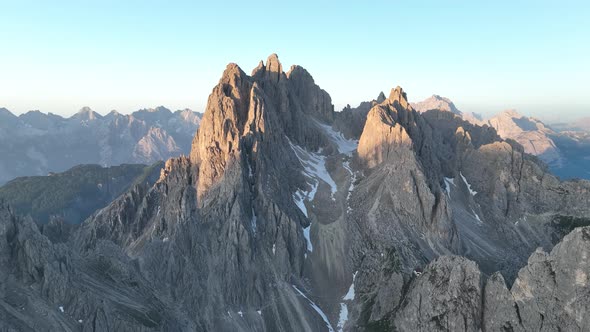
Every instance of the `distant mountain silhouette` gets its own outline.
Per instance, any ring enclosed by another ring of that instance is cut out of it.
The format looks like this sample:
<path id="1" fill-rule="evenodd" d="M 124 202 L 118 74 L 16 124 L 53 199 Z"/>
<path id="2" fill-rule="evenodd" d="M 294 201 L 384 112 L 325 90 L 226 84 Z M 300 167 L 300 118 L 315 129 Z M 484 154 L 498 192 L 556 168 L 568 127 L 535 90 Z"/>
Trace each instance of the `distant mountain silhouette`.
<path id="1" fill-rule="evenodd" d="M 0 184 L 20 176 L 45 175 L 49 172 L 61 172 L 79 164 L 99 164 L 103 166 L 119 165 L 125 163 L 151 163 L 159 160 L 163 160 L 189 152 L 192 139 L 199 125 L 202 115 L 188 110 L 171 111 L 163 107 L 141 110 L 128 115 L 123 115 L 115 111 L 103 116 L 93 111 L 87 106 L 69 118 L 65 118 L 51 113 L 47 114 L 37 111 L 31 111 L 17 117 L 5 108 L 0 109 L 0 180 Z"/>

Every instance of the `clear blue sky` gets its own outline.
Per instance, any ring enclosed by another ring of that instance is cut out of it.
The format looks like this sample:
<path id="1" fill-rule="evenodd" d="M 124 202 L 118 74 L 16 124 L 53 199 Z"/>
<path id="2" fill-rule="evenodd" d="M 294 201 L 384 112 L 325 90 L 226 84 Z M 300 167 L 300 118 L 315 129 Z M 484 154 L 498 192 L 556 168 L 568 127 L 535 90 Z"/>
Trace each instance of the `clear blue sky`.
<path id="1" fill-rule="evenodd" d="M 294 1 L 290 4 L 273 1 L 141 1 L 137 0 L 55 1 L 0 1 L 0 104 L 18 114 L 33 109 L 68 115 L 87 105 L 103 114 L 113 109 L 128 112 L 141 108 L 163 105 L 173 109 L 188 108 L 202 110 L 212 89 L 228 62 L 237 62 L 247 73 L 271 53 L 277 52 L 285 68 L 297 63 L 308 69 L 319 85 L 330 93 L 338 109 L 348 103 L 355 105 L 397 85 L 404 87 L 413 102 L 436 93 L 451 98 L 462 110 L 490 113 L 509 108 L 544 118 L 590 114 L 590 6 L 588 1 L 354 1 Z"/>

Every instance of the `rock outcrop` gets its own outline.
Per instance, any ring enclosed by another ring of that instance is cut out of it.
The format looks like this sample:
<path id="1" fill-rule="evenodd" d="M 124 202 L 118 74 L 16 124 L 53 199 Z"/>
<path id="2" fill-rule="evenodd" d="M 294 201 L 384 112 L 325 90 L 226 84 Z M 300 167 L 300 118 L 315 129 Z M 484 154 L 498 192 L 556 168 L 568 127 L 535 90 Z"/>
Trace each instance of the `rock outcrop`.
<path id="1" fill-rule="evenodd" d="M 412 282 L 399 311 L 394 319 L 396 328 L 401 331 L 479 331 L 481 327 L 482 305 L 482 288 L 481 273 L 475 263 L 464 258 L 453 256 L 443 256 L 429 264 L 421 275 Z"/>
<path id="2" fill-rule="evenodd" d="M 556 322 L 573 317 L 566 327 L 585 329 L 587 274 L 588 228 L 576 229 L 547 255 L 536 253 L 527 261 L 538 246 L 549 250 L 570 230 L 589 221 L 590 185 L 587 181 L 559 182 L 537 159 L 526 154 L 518 143 L 503 141 L 492 127 L 474 125 L 447 111 L 416 112 L 400 87 L 355 111 L 336 115 L 329 97 L 302 67 L 294 66 L 286 74 L 274 53 L 247 75 L 237 64 L 229 64 L 211 93 L 201 126 L 194 138 L 189 155 L 168 160 L 154 186 L 136 186 L 72 231 L 55 227 L 40 231 L 32 221 L 17 217 L 5 206 L 0 207 L 0 263 L 7 267 L 0 270 L 0 327 L 7 329 L 110 330 L 150 331 L 163 330 L 188 331 L 346 331 L 397 330 L 470 331 L 504 329 L 542 330 L 555 327 Z M 575 251 L 583 256 L 565 257 Z M 509 292 L 503 278 L 513 285 Z M 347 123 L 346 118 L 363 120 Z"/>
<path id="3" fill-rule="evenodd" d="M 588 279 L 590 245 L 590 227 L 576 229 L 548 254 L 538 249 L 530 258 L 527 265 L 522 268 L 511 290 L 507 289 L 501 274 L 496 273 L 484 281 L 476 264 L 460 257 L 442 257 L 430 263 L 422 274 L 412 281 L 405 298 L 394 320 L 396 328 L 401 331 L 415 331 L 419 330 L 438 331 L 586 331 L 590 326 L 590 320 L 586 314 L 590 309 Z M 576 253 L 576 257 L 572 257 L 572 253 Z"/>
<path id="4" fill-rule="evenodd" d="M 514 110 L 507 110 L 487 120 L 487 123 L 497 131 L 500 136 L 506 139 L 513 139 L 523 146 L 525 152 L 537 156 L 549 164 L 557 168 L 561 167 L 564 162 L 558 148 L 551 137 L 557 134 L 547 127 L 540 121 L 536 119 L 528 117 L 524 117 Z"/>
<path id="5" fill-rule="evenodd" d="M 423 113 L 443 111 L 453 114 L 474 125 L 494 128 L 499 136 L 506 140 L 513 140 L 522 145 L 526 153 L 537 156 L 548 165 L 552 173 L 564 179 L 581 178 L 590 180 L 590 174 L 587 170 L 590 153 L 590 141 L 583 129 L 583 125 L 578 126 L 563 124 L 557 124 L 548 126 L 536 118 L 524 116 L 513 110 L 506 110 L 492 117 L 486 119 L 474 113 L 462 112 L 447 98 L 435 95 L 423 101 L 411 104 L 417 111 Z"/>

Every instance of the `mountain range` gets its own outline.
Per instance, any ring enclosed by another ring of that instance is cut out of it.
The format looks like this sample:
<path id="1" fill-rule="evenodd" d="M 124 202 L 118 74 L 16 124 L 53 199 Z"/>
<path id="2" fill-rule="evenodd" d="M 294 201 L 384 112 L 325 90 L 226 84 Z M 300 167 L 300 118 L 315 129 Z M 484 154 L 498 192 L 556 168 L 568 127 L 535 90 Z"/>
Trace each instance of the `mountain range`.
<path id="1" fill-rule="evenodd" d="M 61 172 L 80 164 L 96 164 L 108 166 L 130 163 L 150 164 L 189 152 L 192 139 L 201 119 L 202 115 L 187 109 L 173 112 L 163 107 L 140 110 L 128 115 L 121 114 L 113 111 L 103 117 L 86 106 L 68 119 L 51 113 L 45 114 L 38 111 L 31 111 L 17 117 L 5 108 L 0 108 L 0 163 L 0 184 L 21 176 L 46 175 L 51 172 Z"/>
<path id="2" fill-rule="evenodd" d="M 24 331 L 540 331 L 584 331 L 590 329 L 590 226 L 590 181 L 562 180 L 551 173 L 543 161 L 527 152 L 516 140 L 503 138 L 493 126 L 475 124 L 448 110 L 416 111 L 401 86 L 356 107 L 335 113 L 329 93 L 319 87 L 306 69 L 294 65 L 286 72 L 274 53 L 247 75 L 237 64 L 229 63 L 211 94 L 188 155 L 168 159 L 155 185 L 136 185 L 78 225 L 67 229 L 56 223 L 40 230 L 32 218 L 22 218 L 7 203 L 0 206 L 0 329 Z"/>
<path id="3" fill-rule="evenodd" d="M 417 111 L 422 112 L 433 110 L 448 111 L 476 125 L 493 127 L 502 138 L 514 140 L 523 146 L 525 152 L 538 157 L 546 163 L 553 173 L 565 179 L 577 178 L 590 179 L 590 127 L 587 119 L 582 119 L 571 124 L 565 124 L 547 125 L 535 118 L 523 116 L 514 110 L 507 110 L 487 119 L 478 114 L 459 111 L 451 100 L 437 95 L 434 95 L 426 100 L 412 104 Z"/>

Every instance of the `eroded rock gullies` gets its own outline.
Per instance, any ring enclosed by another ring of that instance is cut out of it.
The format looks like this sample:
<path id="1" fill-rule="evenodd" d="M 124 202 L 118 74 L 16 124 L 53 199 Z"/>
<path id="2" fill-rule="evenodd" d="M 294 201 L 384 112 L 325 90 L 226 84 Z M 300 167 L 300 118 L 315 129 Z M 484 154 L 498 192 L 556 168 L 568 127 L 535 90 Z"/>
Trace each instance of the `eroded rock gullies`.
<path id="1" fill-rule="evenodd" d="M 526 260 L 539 245 L 549 249 L 569 230 L 584 223 L 588 214 L 588 182 L 560 182 L 513 142 L 502 141 L 493 128 L 473 125 L 448 112 L 430 111 L 420 113 L 414 110 L 400 87 L 372 102 L 364 118 L 362 109 L 351 118 L 362 118 L 363 128 L 334 113 L 329 95 L 317 86 L 307 71 L 295 65 L 287 74 L 274 54 L 248 75 L 237 65 L 229 64 L 209 97 L 207 109 L 193 141 L 190 156 L 167 160 L 159 180 L 151 187 L 137 186 L 85 221 L 66 241 L 52 242 L 30 221 L 21 221 L 6 207 L 0 207 L 0 262 L 12 268 L 1 270 L 0 318 L 5 327 L 24 330 L 44 326 L 62 330 L 201 331 L 362 331 L 375 329 L 465 331 L 509 326 L 543 330 L 532 321 L 540 312 L 549 322 L 582 315 L 588 268 L 586 260 L 578 259 L 564 266 L 563 282 L 552 282 L 553 258 L 570 251 L 588 252 L 587 229 L 577 229 L 548 255 L 534 254 L 527 265 Z M 566 290 L 558 302 L 565 309 L 546 314 L 550 301 L 543 287 L 560 287 L 575 279 L 580 287 Z M 571 327 L 587 327 L 583 317 Z M 512 284 L 512 291 L 505 285 L 502 275 Z M 532 318 L 530 322 L 522 317 L 524 311 Z M 489 280 L 486 275 L 502 271 Z M 546 276 L 553 284 L 543 283 Z"/>
<path id="2" fill-rule="evenodd" d="M 567 236 L 549 253 L 539 250 L 532 254 L 526 266 L 521 269 L 512 288 L 508 290 L 501 275 L 497 273 L 488 278 L 483 276 L 475 263 L 459 257 L 442 257 L 429 264 L 423 273 L 412 281 L 405 298 L 392 323 L 401 331 L 427 330 L 432 331 L 567 331 L 586 331 L 590 326 L 590 319 L 586 314 L 590 308 L 588 284 L 590 280 L 587 273 L 590 268 L 588 258 L 590 254 L 590 228 L 586 227 L 577 229 Z"/>

